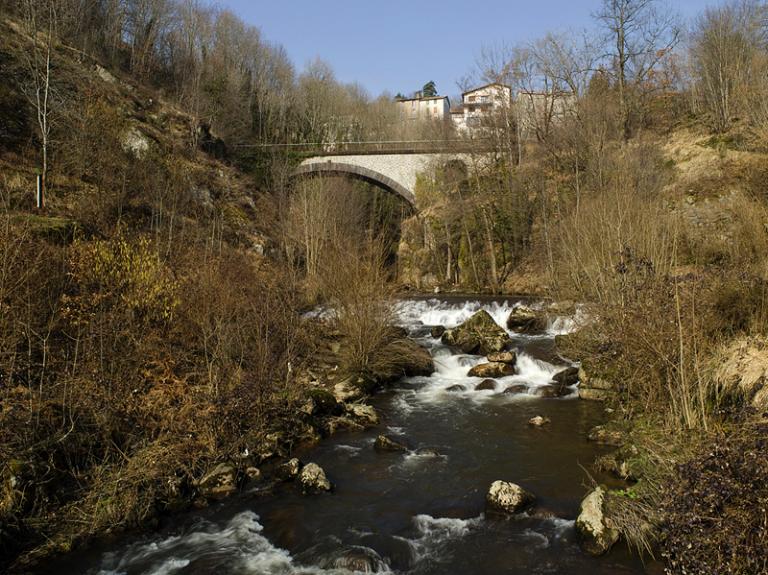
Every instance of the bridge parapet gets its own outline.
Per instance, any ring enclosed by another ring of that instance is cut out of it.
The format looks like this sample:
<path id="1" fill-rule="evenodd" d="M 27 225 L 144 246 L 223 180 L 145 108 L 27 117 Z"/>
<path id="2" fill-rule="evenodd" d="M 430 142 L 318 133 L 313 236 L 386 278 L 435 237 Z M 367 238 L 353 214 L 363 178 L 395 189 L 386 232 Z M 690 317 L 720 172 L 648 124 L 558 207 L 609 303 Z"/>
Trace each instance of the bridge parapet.
<path id="1" fill-rule="evenodd" d="M 355 154 L 341 154 L 333 153 L 309 158 L 303 161 L 294 172 L 294 177 L 323 176 L 347 176 L 363 180 L 374 184 L 401 197 L 412 206 L 415 206 L 415 187 L 418 175 L 427 171 L 439 163 L 455 160 L 470 163 L 474 155 L 466 153 L 429 153 Z"/>

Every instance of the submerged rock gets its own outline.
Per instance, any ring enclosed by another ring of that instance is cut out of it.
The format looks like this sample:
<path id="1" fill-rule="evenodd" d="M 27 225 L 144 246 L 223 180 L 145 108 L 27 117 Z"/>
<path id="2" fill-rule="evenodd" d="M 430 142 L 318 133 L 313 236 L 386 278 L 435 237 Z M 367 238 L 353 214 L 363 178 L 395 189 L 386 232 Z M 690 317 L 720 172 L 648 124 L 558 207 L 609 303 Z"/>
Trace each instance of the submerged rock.
<path id="1" fill-rule="evenodd" d="M 446 331 L 442 337 L 442 342 L 448 345 L 456 347 L 465 353 L 472 354 L 486 355 L 506 349 L 512 342 L 505 330 L 499 326 L 486 310 L 480 310 L 458 327 Z"/>
<path id="2" fill-rule="evenodd" d="M 473 377 L 492 378 L 509 376 L 515 374 L 515 366 L 507 363 L 496 362 L 492 363 L 487 363 L 479 364 L 470 369 L 468 373 L 468 377 Z"/>
<path id="3" fill-rule="evenodd" d="M 497 383 L 494 379 L 486 379 L 475 386 L 475 390 L 478 391 L 490 390 L 492 391 L 496 389 Z"/>
<path id="4" fill-rule="evenodd" d="M 512 514 L 520 512 L 531 506 L 535 503 L 535 499 L 534 495 L 518 485 L 509 482 L 498 480 L 492 483 L 487 494 L 486 499 L 487 508 L 494 511 Z"/>
<path id="5" fill-rule="evenodd" d="M 453 393 L 462 392 L 466 391 L 467 388 L 464 385 L 458 384 L 447 387 L 445 391 Z"/>
<path id="6" fill-rule="evenodd" d="M 331 491 L 332 486 L 323 469 L 318 465 L 314 463 L 309 463 L 303 467 L 298 477 L 298 480 L 304 494 L 318 493 Z"/>
<path id="7" fill-rule="evenodd" d="M 580 513 L 576 521 L 576 529 L 580 536 L 582 549 L 591 555 L 598 556 L 607 552 L 619 539 L 619 532 L 612 527 L 605 515 L 605 493 L 601 487 L 597 487 L 581 502 Z"/>
<path id="8" fill-rule="evenodd" d="M 299 474 L 301 467 L 301 463 L 298 458 L 293 458 L 283 463 L 276 468 L 274 473 L 276 478 L 281 481 L 289 481 L 295 479 Z"/>
<path id="9" fill-rule="evenodd" d="M 416 451 L 416 455 L 424 457 L 442 457 L 442 455 L 437 451 L 433 449 L 429 448 L 421 448 Z"/>
<path id="10" fill-rule="evenodd" d="M 406 445 L 386 435 L 379 435 L 374 442 L 374 449 L 378 451 L 389 452 L 404 452 L 408 450 Z"/>
<path id="11" fill-rule="evenodd" d="M 566 396 L 571 393 L 571 390 L 566 387 L 562 386 L 558 386 L 544 385 L 534 389 L 534 395 L 544 398 L 558 398 Z"/>
<path id="12" fill-rule="evenodd" d="M 528 388 L 525 384 L 517 384 L 508 387 L 502 392 L 505 394 L 527 394 Z"/>
<path id="13" fill-rule="evenodd" d="M 376 551 L 367 547 L 358 546 L 354 546 L 340 552 L 327 563 L 326 568 L 343 570 L 356 573 L 375 573 L 387 570 L 387 565 Z"/>
<path id="14" fill-rule="evenodd" d="M 579 367 L 569 367 L 559 372 L 553 376 L 552 380 L 560 385 L 569 387 L 574 385 L 578 383 L 579 379 Z"/>
<path id="15" fill-rule="evenodd" d="M 236 468 L 231 463 L 221 463 L 212 470 L 205 474 L 196 484 L 200 494 L 207 498 L 214 499 L 218 499 L 226 497 L 235 492 L 237 488 L 237 480 Z"/>
<path id="16" fill-rule="evenodd" d="M 546 327 L 546 320 L 542 314 L 527 306 L 521 305 L 513 308 L 507 320 L 507 327 L 512 330 L 525 333 L 537 331 L 543 331 Z"/>
<path id="17" fill-rule="evenodd" d="M 549 418 L 542 416 L 536 416 L 528 420 L 529 425 L 537 427 L 541 427 L 552 422 Z"/>

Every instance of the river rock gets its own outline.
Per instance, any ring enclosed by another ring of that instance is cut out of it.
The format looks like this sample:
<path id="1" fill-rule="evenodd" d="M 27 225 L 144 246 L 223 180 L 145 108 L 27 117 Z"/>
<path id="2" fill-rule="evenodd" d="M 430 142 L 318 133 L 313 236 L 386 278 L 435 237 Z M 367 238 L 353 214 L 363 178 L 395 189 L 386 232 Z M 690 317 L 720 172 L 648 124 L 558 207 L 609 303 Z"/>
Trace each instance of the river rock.
<path id="1" fill-rule="evenodd" d="M 343 431 L 355 432 L 364 430 L 365 426 L 350 417 L 342 416 L 340 417 L 331 417 L 324 421 L 324 430 L 327 435 L 331 436 Z"/>
<path id="2" fill-rule="evenodd" d="M 278 466 L 275 470 L 274 474 L 277 479 L 281 481 L 290 481 L 296 478 L 299 474 L 301 467 L 301 463 L 298 458 L 293 458 Z"/>
<path id="3" fill-rule="evenodd" d="M 611 453 L 600 456 L 596 461 L 596 466 L 600 469 L 609 472 L 620 479 L 627 481 L 636 481 L 640 479 L 642 475 L 642 464 L 639 455 L 639 451 L 635 445 L 627 444 Z"/>
<path id="4" fill-rule="evenodd" d="M 602 425 L 598 425 L 591 429 L 588 434 L 588 440 L 598 444 L 619 447 L 624 444 L 624 435 L 621 431 L 614 429 L 610 429 Z"/>
<path id="5" fill-rule="evenodd" d="M 502 351 L 508 347 L 512 342 L 505 330 L 501 328 L 485 310 L 480 310 L 458 327 L 446 331 L 442 337 L 442 343 L 458 348 L 465 353 L 472 354 L 487 355 L 491 353 Z"/>
<path id="6" fill-rule="evenodd" d="M 546 321 L 542 313 L 536 311 L 527 306 L 521 305 L 513 308 L 507 320 L 507 327 L 512 330 L 525 333 L 537 331 L 543 331 L 546 327 Z"/>
<path id="7" fill-rule="evenodd" d="M 513 351 L 504 351 L 500 352 L 495 352 L 487 355 L 488 362 L 493 363 L 501 363 L 508 364 L 514 366 L 517 360 L 517 354 Z"/>
<path id="8" fill-rule="evenodd" d="M 327 567 L 335 570 L 339 569 L 355 573 L 378 573 L 387 570 L 387 565 L 382 559 L 378 553 L 367 547 L 355 546 L 342 551 L 330 561 Z"/>
<path id="9" fill-rule="evenodd" d="M 434 338 L 441 338 L 446 331 L 446 328 L 443 326 L 435 326 L 430 329 L 430 335 Z"/>
<path id="10" fill-rule="evenodd" d="M 584 400 L 595 401 L 608 401 L 616 398 L 617 394 L 617 388 L 610 382 L 600 378 L 588 375 L 583 368 L 579 368 L 578 378 L 580 382 L 578 390 L 579 398 Z"/>
<path id="11" fill-rule="evenodd" d="M 552 380 L 562 386 L 570 387 L 578 383 L 579 379 L 579 367 L 569 367 L 559 372 L 553 376 Z"/>
<path id="12" fill-rule="evenodd" d="M 323 469 L 318 465 L 314 463 L 309 463 L 303 467 L 298 477 L 298 480 L 304 494 L 318 493 L 331 491 L 332 486 Z"/>
<path id="13" fill-rule="evenodd" d="M 329 415 L 340 415 L 344 410 L 343 406 L 331 392 L 322 388 L 318 387 L 307 390 L 307 394 L 311 407 L 308 414 L 313 415 L 324 416 Z"/>
<path id="14" fill-rule="evenodd" d="M 378 451 L 389 452 L 404 452 L 408 450 L 407 446 L 388 436 L 384 435 L 379 435 L 374 442 L 374 449 Z"/>
<path id="15" fill-rule="evenodd" d="M 597 487 L 582 501 L 579 515 L 576 521 L 576 529 L 580 536 L 582 549 L 591 555 L 598 556 L 607 552 L 619 539 L 619 532 L 614 529 L 605 515 L 605 492 L 601 487 Z"/>
<path id="16" fill-rule="evenodd" d="M 515 366 L 507 363 L 494 362 L 492 363 L 487 363 L 479 364 L 470 369 L 468 373 L 468 377 L 494 378 L 515 375 Z"/>
<path id="17" fill-rule="evenodd" d="M 516 484 L 504 481 L 498 480 L 492 483 L 486 497 L 486 503 L 488 508 L 495 511 L 512 514 L 520 512 L 531 506 L 535 503 L 535 497 L 529 492 Z"/>
<path id="18" fill-rule="evenodd" d="M 353 404 L 345 406 L 348 414 L 348 415 L 361 424 L 367 426 L 376 426 L 379 422 L 379 417 L 374 407 L 364 404 Z"/>
<path id="19" fill-rule="evenodd" d="M 245 473 L 249 480 L 254 481 L 261 479 L 262 473 L 259 468 L 253 466 L 249 466 L 245 469 Z"/>
<path id="20" fill-rule="evenodd" d="M 447 392 L 455 393 L 467 391 L 465 386 L 460 384 L 456 384 L 451 386 L 447 388 L 446 389 Z"/>
<path id="21" fill-rule="evenodd" d="M 421 448 L 416 451 L 416 455 L 424 457 L 432 457 L 437 458 L 442 456 L 439 452 L 433 449 L 429 448 Z"/>
<path id="22" fill-rule="evenodd" d="M 497 383 L 494 379 L 486 379 L 475 386 L 475 390 L 478 391 L 490 390 L 492 391 L 496 389 Z"/>
<path id="23" fill-rule="evenodd" d="M 433 359 L 429 351 L 413 340 L 405 339 L 401 342 L 405 349 L 401 351 L 401 357 L 405 362 L 402 374 L 397 374 L 398 378 L 405 374 L 406 377 L 423 376 L 427 377 L 435 373 L 435 367 Z"/>
<path id="24" fill-rule="evenodd" d="M 230 463 L 221 463 L 212 470 L 205 474 L 196 484 L 200 494 L 209 499 L 220 499 L 228 496 L 235 492 L 237 488 L 237 477 L 236 468 Z"/>
<path id="25" fill-rule="evenodd" d="M 508 387 L 502 392 L 505 394 L 527 394 L 528 388 L 525 384 L 517 384 Z"/>
<path id="26" fill-rule="evenodd" d="M 541 427 L 552 422 L 549 418 L 542 416 L 536 416 L 528 420 L 529 425 L 537 427 Z"/>
<path id="27" fill-rule="evenodd" d="M 568 395 L 572 392 L 569 388 L 562 386 L 558 386 L 544 385 L 533 389 L 533 394 L 538 397 L 547 398 L 560 398 Z"/>
<path id="28" fill-rule="evenodd" d="M 348 378 L 336 384 L 333 389 L 333 394 L 338 402 L 347 402 L 360 400 L 367 395 L 366 386 L 361 383 L 357 378 Z"/>

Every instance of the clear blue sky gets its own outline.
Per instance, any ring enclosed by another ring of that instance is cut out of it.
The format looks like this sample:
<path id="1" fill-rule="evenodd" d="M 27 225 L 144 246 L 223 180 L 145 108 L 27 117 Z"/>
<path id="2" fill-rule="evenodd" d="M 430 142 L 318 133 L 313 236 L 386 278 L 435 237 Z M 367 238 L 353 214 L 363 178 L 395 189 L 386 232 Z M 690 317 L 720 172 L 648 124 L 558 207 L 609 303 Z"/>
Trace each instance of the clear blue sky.
<path id="1" fill-rule="evenodd" d="M 332 66 L 341 82 L 360 82 L 374 97 L 383 91 L 408 93 L 418 89 L 429 80 L 435 80 L 439 93 L 450 95 L 459 93 L 455 82 L 472 70 L 482 46 L 512 45 L 536 39 L 549 31 L 561 31 L 592 26 L 591 15 L 600 4 L 600 0 L 387 0 L 219 0 L 218 5 L 231 9 L 247 22 L 259 27 L 267 40 L 283 45 L 299 71 L 314 57 L 320 57 Z M 670 0 L 669 5 L 688 20 L 717 0 Z"/>

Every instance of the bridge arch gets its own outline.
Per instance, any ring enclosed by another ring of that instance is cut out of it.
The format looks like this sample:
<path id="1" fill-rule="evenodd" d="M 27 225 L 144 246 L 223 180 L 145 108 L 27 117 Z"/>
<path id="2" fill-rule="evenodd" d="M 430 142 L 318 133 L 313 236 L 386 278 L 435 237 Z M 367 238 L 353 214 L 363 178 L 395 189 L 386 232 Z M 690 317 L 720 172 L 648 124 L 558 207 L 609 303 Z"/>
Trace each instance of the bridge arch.
<path id="1" fill-rule="evenodd" d="M 413 190 L 408 187 L 406 183 L 401 182 L 371 167 L 348 161 L 340 157 L 332 159 L 325 159 L 321 161 L 304 161 L 293 173 L 294 178 L 326 176 L 347 176 L 370 183 L 400 197 L 407 202 L 410 207 L 415 207 L 415 195 Z"/>

